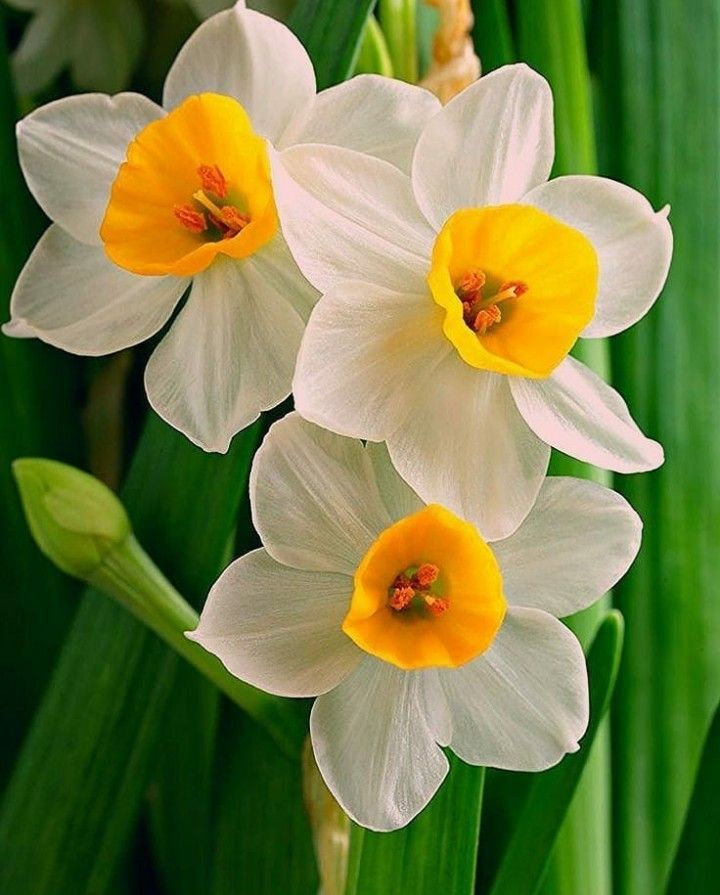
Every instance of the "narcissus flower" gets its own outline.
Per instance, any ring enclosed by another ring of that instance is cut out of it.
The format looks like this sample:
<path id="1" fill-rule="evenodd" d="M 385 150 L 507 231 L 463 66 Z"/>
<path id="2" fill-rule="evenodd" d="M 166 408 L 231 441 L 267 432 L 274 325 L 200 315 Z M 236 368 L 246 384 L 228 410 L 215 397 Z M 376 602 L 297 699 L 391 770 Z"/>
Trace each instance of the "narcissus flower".
<path id="1" fill-rule="evenodd" d="M 408 168 L 421 125 L 436 111 L 439 102 L 424 89 L 367 75 L 317 94 L 312 66 L 302 46 L 284 25 L 238 4 L 201 24 L 181 51 L 166 79 L 163 108 L 136 94 L 76 96 L 50 103 L 21 121 L 18 130 L 20 158 L 28 185 L 54 223 L 39 242 L 19 279 L 12 300 L 8 335 L 35 336 L 71 352 L 97 356 L 144 341 L 163 326 L 192 282 L 189 298 L 147 365 L 146 386 L 150 402 L 163 418 L 206 449 L 225 451 L 233 434 L 287 396 L 304 323 L 316 296 L 292 260 L 278 226 L 267 154 L 267 140 L 282 154 L 288 147 L 304 142 L 341 144 Z"/>
<path id="2" fill-rule="evenodd" d="M 596 484 L 568 478 L 546 479 L 533 511 L 510 537 L 495 541 L 482 537 L 475 515 L 462 518 L 441 504 L 424 504 L 394 470 L 385 447 L 331 434 L 292 414 L 273 426 L 254 460 L 250 486 L 254 523 L 265 546 L 233 562 L 212 588 L 193 639 L 218 656 L 232 674 L 267 691 L 285 696 L 318 696 L 311 713 L 311 735 L 317 763 L 331 791 L 352 819 L 375 830 L 390 830 L 407 824 L 429 801 L 447 773 L 446 745 L 468 763 L 520 770 L 541 770 L 577 749 L 588 720 L 588 687 L 583 653 L 575 636 L 557 619 L 590 605 L 624 574 L 638 551 L 642 523 L 622 497 Z"/>
<path id="3" fill-rule="evenodd" d="M 626 329 L 646 313 L 665 282 L 673 246 L 666 211 L 656 213 L 638 192 L 608 179 L 584 176 L 561 177 L 547 182 L 554 154 L 551 90 L 545 80 L 522 64 L 497 70 L 468 88 L 427 122 L 417 143 L 410 178 L 381 161 L 336 148 L 297 147 L 284 154 L 275 183 L 278 206 L 289 247 L 304 274 L 325 294 L 312 314 L 301 349 L 294 384 L 296 407 L 308 419 L 343 435 L 386 441 L 395 466 L 426 501 L 444 500 L 452 511 L 467 516 L 481 507 L 481 530 L 494 538 L 511 532 L 528 511 L 546 474 L 551 446 L 598 466 L 626 473 L 654 468 L 664 460 L 660 445 L 641 434 L 619 395 L 569 354 L 577 339 L 608 336 Z"/>

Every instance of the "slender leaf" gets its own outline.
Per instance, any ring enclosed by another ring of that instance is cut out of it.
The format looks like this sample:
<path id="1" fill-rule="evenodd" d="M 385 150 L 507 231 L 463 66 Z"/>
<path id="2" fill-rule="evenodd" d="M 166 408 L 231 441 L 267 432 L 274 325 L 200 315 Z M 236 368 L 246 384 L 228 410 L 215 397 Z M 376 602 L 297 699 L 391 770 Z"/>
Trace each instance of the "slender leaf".
<path id="1" fill-rule="evenodd" d="M 319 90 L 331 86 L 347 78 L 354 69 L 361 40 L 368 17 L 372 11 L 376 0 L 353 0 L 352 4 L 344 0 L 299 0 L 287 23 L 303 43 L 313 61 Z"/>
<path id="2" fill-rule="evenodd" d="M 440 790 L 425 810 L 405 828 L 391 833 L 375 833 L 352 825 L 348 881 L 345 895 L 395 895 L 400 892 L 416 895 L 470 895 L 474 892 L 475 873 L 484 777 L 484 769 L 468 765 L 449 753 L 450 771 Z"/>
<path id="3" fill-rule="evenodd" d="M 385 36 L 395 76 L 410 83 L 415 83 L 418 79 L 418 63 L 416 17 L 417 0 L 378 0 L 378 10 L 383 33 Z"/>
<path id="4" fill-rule="evenodd" d="M 674 860 L 666 895 L 713 895 L 720 879 L 720 852 L 718 848 L 718 831 L 720 827 L 720 748 L 720 706 L 715 712 L 705 744 L 679 846 Z"/>
<path id="5" fill-rule="evenodd" d="M 5 895 L 76 895 L 104 891 L 139 808 L 162 718 L 162 711 L 174 680 L 177 660 L 164 645 L 117 606 L 92 591 L 84 599 L 11 782 L 0 816 L 0 891 Z M 207 455 L 152 416 L 136 455 L 123 496 L 138 536 L 182 591 L 200 600 L 218 571 L 248 473 L 260 426 L 256 424 L 236 439 L 226 457 Z"/>
<path id="6" fill-rule="evenodd" d="M 590 722 L 580 749 L 574 754 L 566 756 L 560 764 L 548 771 L 534 776 L 527 799 L 513 831 L 512 837 L 503 857 L 499 871 L 490 891 L 494 895 L 534 895 L 540 884 L 555 841 L 591 754 L 591 747 L 611 700 L 622 650 L 623 630 L 622 615 L 613 609 L 600 625 L 587 657 L 590 686 Z"/>
<path id="7" fill-rule="evenodd" d="M 512 62 L 516 60 L 515 42 L 511 30 L 506 0 L 473 0 L 472 5 L 474 18 L 473 37 L 475 47 L 480 59 L 483 72 L 488 72 Z"/>
<path id="8" fill-rule="evenodd" d="M 720 194 L 716 172 L 720 155 L 720 83 L 716 75 L 720 61 L 720 10 L 714 0 L 617 0 L 597 5 L 598 18 L 593 27 L 603 100 L 603 140 L 607 173 L 644 191 L 657 208 L 669 201 L 676 248 L 667 287 L 644 322 L 611 341 L 614 379 L 641 426 L 665 445 L 666 465 L 652 476 L 618 477 L 617 485 L 646 520 L 643 553 L 615 594 L 627 622 L 628 641 L 619 678 L 613 714 L 615 871 L 617 895 L 655 895 L 663 890 L 680 833 L 705 732 L 720 694 L 720 592 L 717 571 L 717 533 L 720 529 L 720 429 L 714 420 L 720 381 L 718 358 L 720 255 Z"/>

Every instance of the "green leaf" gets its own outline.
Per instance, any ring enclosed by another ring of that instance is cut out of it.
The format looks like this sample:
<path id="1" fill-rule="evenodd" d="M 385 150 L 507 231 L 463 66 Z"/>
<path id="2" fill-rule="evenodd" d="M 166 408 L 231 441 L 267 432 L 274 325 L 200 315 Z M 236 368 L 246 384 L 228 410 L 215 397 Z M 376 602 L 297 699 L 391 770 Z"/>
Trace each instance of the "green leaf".
<path id="1" fill-rule="evenodd" d="M 287 23 L 304 45 L 313 61 L 316 73 L 318 89 L 329 87 L 349 77 L 353 70 L 368 17 L 372 11 L 375 0 L 353 0 L 352 4 L 344 0 L 299 0 Z"/>
<path id="2" fill-rule="evenodd" d="M 600 626 L 588 654 L 588 668 L 590 687 L 590 722 L 579 751 L 565 757 L 561 763 L 550 770 L 534 776 L 527 798 L 513 830 L 511 838 L 490 891 L 491 895 L 533 895 L 538 889 L 555 841 L 592 751 L 591 747 L 610 702 L 617 674 L 622 649 L 623 631 L 622 616 L 616 611 L 610 611 Z"/>
<path id="3" fill-rule="evenodd" d="M 275 744 L 262 729 L 235 712 L 227 712 L 222 717 L 217 760 L 215 768 L 217 797 L 212 880 L 209 895 L 236 895 L 240 893 L 279 893 L 295 895 L 317 892 L 317 876 L 308 819 L 303 802 L 300 760 L 281 754 Z"/>
<path id="4" fill-rule="evenodd" d="M 158 640 L 116 605 L 92 591 L 84 599 L 16 768 L 0 813 L 0 893 L 6 895 L 76 895 L 104 890 L 139 810 L 163 716 L 176 671 L 176 657 Z M 152 416 L 137 452 L 122 496 L 135 530 L 178 588 L 200 601 L 220 568 L 259 434 L 258 423 L 236 438 L 226 457 L 206 454 Z"/>
<path id="5" fill-rule="evenodd" d="M 404 829 L 388 833 L 375 833 L 352 824 L 348 878 L 345 895 L 395 895 L 406 892 L 415 895 L 471 895 L 474 889 L 484 775 L 484 769 L 468 765 L 449 753 L 450 771 L 442 787 L 425 810 Z"/>
<path id="6" fill-rule="evenodd" d="M 482 72 L 486 73 L 516 60 L 516 54 L 513 36 L 511 32 L 506 0 L 473 0 L 472 5 L 474 18 L 473 33 L 474 44 L 481 63 Z"/>
<path id="7" fill-rule="evenodd" d="M 666 464 L 652 475 L 617 477 L 617 485 L 646 521 L 642 554 L 616 591 L 616 600 L 627 620 L 628 640 L 615 698 L 612 726 L 616 892 L 620 895 L 657 895 L 665 886 L 693 785 L 693 773 L 720 690 L 720 590 L 717 569 L 717 533 L 720 529 L 720 430 L 714 418 L 720 384 L 718 357 L 720 257 L 720 194 L 717 183 L 717 163 L 720 156 L 720 83 L 715 75 L 720 57 L 720 11 L 714 0 L 617 0 L 597 5 L 598 20 L 591 29 L 600 76 L 604 172 L 643 191 L 657 209 L 670 202 L 675 248 L 668 284 L 646 320 L 611 341 L 614 381 L 641 427 L 665 446 Z"/>
<path id="8" fill-rule="evenodd" d="M 666 895 L 686 895 L 691 892 L 697 895 L 712 895 L 720 878 L 720 853 L 718 849 L 717 834 L 720 829 L 720 747 L 720 706 L 715 712 L 704 746 L 693 792 L 678 849 L 674 860 Z"/>
<path id="9" fill-rule="evenodd" d="M 34 340 L 19 340 L 0 335 L 0 532 L 0 563 L 7 606 L 0 632 L 0 702 L 3 706 L 4 728 L 0 748 L 0 787 L 3 785 L 55 661 L 65 633 L 75 611 L 80 586 L 57 571 L 52 565 L 39 556 L 25 523 L 10 463 L 19 456 L 39 454 L 78 463 L 81 453 L 81 434 L 76 404 L 78 362 Z M 15 280 L 42 227 L 42 216 L 25 187 L 18 164 L 14 133 L 16 110 L 3 32 L 0 28 L 0 200 L 6 216 L 0 229 L 0 323 L 9 319 L 9 300 Z M 5 19 L 0 10 L 0 27 Z"/>

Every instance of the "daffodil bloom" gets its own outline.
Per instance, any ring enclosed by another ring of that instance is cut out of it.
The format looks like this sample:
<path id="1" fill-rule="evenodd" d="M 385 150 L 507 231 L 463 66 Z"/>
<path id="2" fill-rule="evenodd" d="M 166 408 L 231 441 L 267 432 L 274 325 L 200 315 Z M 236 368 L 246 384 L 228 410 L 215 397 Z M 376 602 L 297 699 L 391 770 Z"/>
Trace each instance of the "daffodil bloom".
<path id="1" fill-rule="evenodd" d="M 300 43 L 283 24 L 238 4 L 201 24 L 180 52 L 167 77 L 162 108 L 138 94 L 75 96 L 42 107 L 20 122 L 18 136 L 21 163 L 31 191 L 54 223 L 45 233 L 20 276 L 12 300 L 8 335 L 33 336 L 77 354 L 100 355 L 123 349 L 154 335 L 168 320 L 190 285 L 190 296 L 148 363 L 145 380 L 150 403 L 164 419 L 207 450 L 226 451 L 232 435 L 289 394 L 296 355 L 309 310 L 317 297 L 292 260 L 279 229 L 267 152 L 268 140 L 280 154 L 299 143 L 337 143 L 408 168 L 420 128 L 438 108 L 438 101 L 422 88 L 367 75 L 317 94 L 312 64 Z"/>
<path id="2" fill-rule="evenodd" d="M 577 748 L 588 721 L 588 689 L 584 657 L 576 637 L 557 619 L 590 605 L 623 575 L 639 550 L 641 521 L 622 497 L 594 483 L 567 478 L 547 478 L 532 512 L 507 539 L 484 539 L 475 516 L 461 517 L 441 503 L 426 505 L 395 471 L 384 445 L 361 442 L 324 431 L 293 413 L 273 426 L 255 458 L 250 485 L 253 520 L 264 546 L 232 562 L 213 587 L 192 638 L 219 657 L 232 674 L 266 691 L 285 696 L 316 696 L 310 724 L 315 757 L 327 784 L 346 812 L 364 826 L 385 831 L 406 825 L 429 801 L 447 773 L 446 745 L 468 763 L 527 771 L 546 769 Z"/>
<path id="3" fill-rule="evenodd" d="M 284 155 L 276 180 L 276 194 L 285 236 L 299 267 L 324 294 L 310 318 L 298 360 L 294 385 L 295 405 L 305 418 L 345 435 L 386 442 L 396 468 L 426 501 L 444 500 L 451 510 L 465 516 L 479 511 L 482 532 L 498 538 L 513 530 L 530 508 L 546 473 L 551 446 L 597 466 L 623 472 L 645 471 L 663 463 L 662 448 L 640 432 L 619 395 L 569 353 L 577 339 L 608 336 L 626 329 L 647 312 L 664 284 L 673 247 L 666 210 L 656 213 L 639 192 L 600 177 L 572 176 L 548 180 L 554 152 L 551 90 L 544 79 L 523 65 L 514 65 L 485 76 L 444 107 L 425 125 L 415 149 L 410 178 L 383 162 L 337 148 L 297 147 Z"/>

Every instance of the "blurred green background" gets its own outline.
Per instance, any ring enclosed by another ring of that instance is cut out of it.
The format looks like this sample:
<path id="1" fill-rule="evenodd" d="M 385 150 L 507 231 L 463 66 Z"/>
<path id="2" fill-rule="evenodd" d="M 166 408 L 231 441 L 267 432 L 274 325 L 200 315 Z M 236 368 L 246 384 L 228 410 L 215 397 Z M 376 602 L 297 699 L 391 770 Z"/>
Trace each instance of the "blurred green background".
<path id="1" fill-rule="evenodd" d="M 142 544 L 182 593 L 198 606 L 225 561 L 255 544 L 245 492 L 250 459 L 268 419 L 240 434 L 227 457 L 205 455 L 146 411 L 141 372 L 152 345 L 97 360 L 74 358 L 36 342 L 0 338 L 0 556 L 3 617 L 0 633 L 2 736 L 0 743 L 0 895 L 206 895 L 255 895 L 316 892 L 319 884 L 312 834 L 329 867 L 324 895 L 467 895 L 474 891 L 496 895 L 678 895 L 720 892 L 720 728 L 709 728 L 720 697 L 720 428 L 718 421 L 720 318 L 720 76 L 720 6 L 713 0 L 474 0 L 472 38 L 484 72 L 521 59 L 549 78 L 556 101 L 557 173 L 601 173 L 641 189 L 658 208 L 669 202 L 676 247 L 668 287 L 646 319 L 608 344 L 578 350 L 623 393 L 641 427 L 664 444 L 667 464 L 654 474 L 616 478 L 611 484 L 627 496 L 646 522 L 640 559 L 610 599 L 625 618 L 624 648 L 609 715 L 588 748 L 550 773 L 532 776 L 470 769 L 457 760 L 435 803 L 404 831 L 380 836 L 349 829 L 313 794 L 312 829 L 302 799 L 302 761 L 282 755 L 267 734 L 119 608 L 58 572 L 40 556 L 27 530 L 9 468 L 16 456 L 49 456 L 86 468 L 120 490 Z M 37 105 L 75 92 L 137 90 L 157 100 L 172 57 L 202 17 L 230 5 L 222 0 L 10 0 L 0 7 L 0 289 L 4 321 L 14 280 L 46 222 L 24 185 L 17 162 L 14 122 Z M 358 71 L 376 71 L 414 81 L 428 72 L 440 11 L 420 0 L 279 0 L 249 4 L 287 21 L 307 46 L 323 88 Z M 620 623 L 611 615 L 600 629 L 590 659 L 595 727 L 612 686 Z M 606 613 L 608 602 L 571 622 L 587 645 Z M 558 456 L 553 471 L 609 478 Z M 459 15 L 466 4 L 448 0 L 438 5 Z"/>

